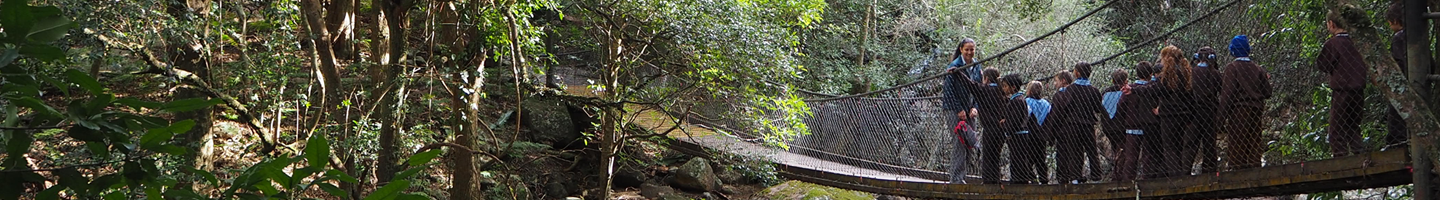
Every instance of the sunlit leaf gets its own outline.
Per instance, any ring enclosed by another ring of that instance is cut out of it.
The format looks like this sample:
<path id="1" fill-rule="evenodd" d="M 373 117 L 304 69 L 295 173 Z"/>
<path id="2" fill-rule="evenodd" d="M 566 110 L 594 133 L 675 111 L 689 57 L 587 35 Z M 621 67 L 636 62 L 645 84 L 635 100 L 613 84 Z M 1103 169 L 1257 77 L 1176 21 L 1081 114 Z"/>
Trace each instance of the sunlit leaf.
<path id="1" fill-rule="evenodd" d="M 305 152 L 305 156 L 311 168 L 319 170 L 320 169 L 324 169 L 328 163 L 330 158 L 330 150 L 329 141 L 322 134 L 311 135 L 313 136 L 307 141 Z"/>
<path id="2" fill-rule="evenodd" d="M 182 112 L 189 111 L 206 108 L 223 102 L 219 99 L 197 98 L 191 98 L 185 99 L 177 100 L 167 103 L 161 107 L 161 110 L 168 112 Z"/>
<path id="3" fill-rule="evenodd" d="M 438 149 L 433 149 L 424 152 L 418 153 L 410 157 L 407 163 L 412 166 L 417 166 L 422 165 L 431 161 L 440 155 L 442 151 Z"/>
<path id="4" fill-rule="evenodd" d="M 164 142 L 168 141 L 176 134 L 168 129 L 151 129 L 144 134 L 140 139 L 140 147 L 145 148 L 152 149 L 157 148 Z"/>
<path id="5" fill-rule="evenodd" d="M 376 190 L 368 196 L 363 199 L 365 200 L 391 200 L 397 198 L 401 191 L 410 186 L 410 181 L 404 180 L 396 180 L 398 181 L 393 181 L 386 185 Z"/>

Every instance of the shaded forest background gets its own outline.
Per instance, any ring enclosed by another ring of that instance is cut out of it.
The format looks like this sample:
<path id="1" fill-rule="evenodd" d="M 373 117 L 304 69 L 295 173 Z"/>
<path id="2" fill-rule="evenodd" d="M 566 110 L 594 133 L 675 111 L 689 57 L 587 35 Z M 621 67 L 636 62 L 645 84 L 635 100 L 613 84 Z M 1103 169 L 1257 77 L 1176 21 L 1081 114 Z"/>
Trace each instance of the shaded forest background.
<path id="1" fill-rule="evenodd" d="M 433 0 L 247 0 L 243 1 L 169 0 L 160 1 L 8 0 L 0 4 L 0 103 L 0 161 L 0 199 L 96 198 L 117 199 L 155 198 L 498 199 L 608 198 L 616 191 L 635 186 L 633 175 L 667 171 L 685 157 L 664 151 L 665 136 L 698 133 L 682 119 L 650 123 L 655 115 L 696 113 L 736 121 L 742 130 L 753 130 L 774 145 L 805 132 L 803 93 L 854 94 L 891 87 L 942 72 L 960 39 L 975 38 L 983 58 L 1047 32 L 1104 3 L 1093 0 L 613 0 Z M 1254 38 L 1255 59 L 1275 77 L 1276 96 L 1270 100 L 1267 163 L 1290 163 L 1329 157 L 1324 135 L 1329 89 L 1311 64 L 1325 38 L 1324 13 L 1347 6 L 1363 15 L 1359 38 L 1377 45 L 1366 59 L 1389 59 L 1383 51 L 1389 34 L 1382 17 L 1388 0 L 1241 0 L 1241 4 L 1162 41 L 1192 52 L 1202 46 L 1224 47 L 1231 35 L 1246 34 Z M 1096 67 L 1098 73 L 1131 68 L 1137 61 L 1154 60 L 1162 44 L 1139 44 L 1229 1 L 1203 0 L 1125 1 L 1062 33 L 984 65 L 1037 78 L 1135 46 L 1149 47 Z M 1369 91 L 1364 129 L 1367 144 L 1379 148 L 1384 132 L 1384 97 Z M 773 167 L 749 158 L 728 158 L 744 178 L 765 186 L 778 183 Z M 1108 86 L 1108 77 L 1095 76 L 1098 88 Z M 1404 197 L 1406 187 L 1382 195 Z M 1343 198 L 1344 193 L 1334 192 L 1312 196 Z"/>

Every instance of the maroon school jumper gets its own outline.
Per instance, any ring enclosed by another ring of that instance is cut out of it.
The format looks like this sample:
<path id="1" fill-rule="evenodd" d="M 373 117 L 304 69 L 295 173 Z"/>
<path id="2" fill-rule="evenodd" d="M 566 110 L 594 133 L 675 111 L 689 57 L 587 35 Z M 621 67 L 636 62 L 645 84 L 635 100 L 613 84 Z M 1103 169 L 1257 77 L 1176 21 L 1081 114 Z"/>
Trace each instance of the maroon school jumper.
<path id="1" fill-rule="evenodd" d="M 1348 33 L 1339 33 L 1329 39 L 1323 46 L 1316 63 L 1317 69 L 1329 74 L 1329 84 L 1332 89 L 1329 125 L 1329 140 L 1331 147 L 1331 151 L 1334 156 L 1345 156 L 1363 151 L 1359 126 L 1364 112 L 1363 103 L 1367 67 Z"/>
<path id="2" fill-rule="evenodd" d="M 1076 111 L 1072 117 L 1067 117 L 1069 123 L 1076 124 L 1079 128 L 1081 139 L 1085 141 L 1080 148 L 1084 151 L 1089 171 L 1089 180 L 1096 181 L 1100 179 L 1101 163 L 1102 158 L 1096 142 L 1098 142 L 1095 136 L 1097 120 L 1098 116 L 1106 116 L 1103 105 L 1101 104 L 1102 96 L 1098 89 L 1092 86 L 1088 78 L 1084 78 L 1076 82 L 1085 84 L 1072 84 L 1069 88 L 1074 91 L 1075 102 L 1073 104 Z"/>
<path id="3" fill-rule="evenodd" d="M 1218 65 L 1214 63 L 1207 63 L 1207 67 L 1193 67 L 1192 72 L 1192 91 L 1196 108 L 1193 112 L 1195 125 L 1187 136 L 1186 144 L 1200 144 L 1199 148 L 1184 148 L 1187 150 L 1182 152 L 1182 159 L 1194 156 L 1198 151 L 1202 162 L 1202 172 L 1214 172 L 1218 171 L 1219 153 L 1217 147 L 1217 139 L 1216 135 L 1220 126 L 1217 122 L 1218 104 L 1222 81 L 1222 75 L 1219 70 L 1215 69 Z"/>
<path id="4" fill-rule="evenodd" d="M 1154 110 L 1160 105 L 1157 96 L 1147 94 L 1131 93 L 1123 96 L 1119 102 L 1115 120 L 1123 122 L 1126 131 L 1125 142 L 1122 146 L 1117 159 L 1115 174 L 1115 180 L 1134 180 L 1142 162 L 1147 175 L 1157 173 L 1154 169 L 1163 163 L 1163 157 L 1158 152 L 1161 148 L 1158 134 L 1160 121 Z M 1138 80 L 1128 86 L 1133 89 L 1149 87 L 1157 84 L 1142 80 Z"/>
<path id="5" fill-rule="evenodd" d="M 1220 108 L 1226 120 L 1228 137 L 1227 136 L 1226 160 L 1232 170 L 1259 167 L 1262 154 L 1266 151 L 1264 142 L 1261 135 L 1264 128 L 1264 122 L 1261 118 L 1265 107 L 1265 102 L 1272 94 L 1268 73 L 1250 61 L 1249 57 L 1241 57 L 1227 65 L 1225 69 L 1220 97 Z"/>

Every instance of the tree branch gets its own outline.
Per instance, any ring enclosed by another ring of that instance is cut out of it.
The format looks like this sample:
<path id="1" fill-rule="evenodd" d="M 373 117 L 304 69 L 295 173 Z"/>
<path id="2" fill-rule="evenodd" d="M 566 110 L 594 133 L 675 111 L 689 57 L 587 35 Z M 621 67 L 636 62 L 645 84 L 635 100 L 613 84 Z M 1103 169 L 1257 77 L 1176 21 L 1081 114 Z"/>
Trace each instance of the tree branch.
<path id="1" fill-rule="evenodd" d="M 185 83 L 196 87 L 208 96 L 222 100 L 224 104 L 236 112 L 239 117 L 238 121 L 244 122 L 258 134 L 262 144 L 262 153 L 267 153 L 275 150 L 275 142 L 268 137 L 273 135 L 256 116 L 243 104 L 231 97 L 213 88 L 206 82 L 188 71 L 174 68 L 162 67 L 168 65 L 157 58 L 144 49 L 136 50 L 131 51 L 141 54 L 147 63 L 151 65 L 150 70 L 138 72 L 132 74 L 140 74 L 155 73 L 174 77 Z M 153 70 L 164 70 L 166 71 L 155 72 Z"/>

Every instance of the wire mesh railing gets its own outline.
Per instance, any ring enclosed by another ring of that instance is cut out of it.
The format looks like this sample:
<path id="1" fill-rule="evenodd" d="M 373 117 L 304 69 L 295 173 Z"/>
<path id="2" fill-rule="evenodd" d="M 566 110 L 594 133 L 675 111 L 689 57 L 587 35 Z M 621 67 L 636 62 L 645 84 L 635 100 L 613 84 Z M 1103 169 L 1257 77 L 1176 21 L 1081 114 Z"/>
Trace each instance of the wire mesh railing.
<path id="1" fill-rule="evenodd" d="M 853 95 L 808 94 L 814 98 L 806 100 L 812 110 L 812 116 L 804 120 L 812 133 L 790 142 L 793 152 L 819 157 L 846 158 L 846 164 L 881 169 L 905 168 L 913 173 L 957 173 L 953 166 L 963 164 L 965 177 L 988 183 L 1088 183 L 1187 176 L 1258 167 L 1268 164 L 1262 157 L 1276 140 L 1262 135 L 1267 128 L 1264 118 L 1265 98 L 1269 98 L 1268 73 L 1245 58 L 1230 60 L 1216 59 L 1214 50 L 1168 49 L 1159 52 L 1162 61 L 1146 64 L 1113 62 L 1120 55 L 1129 54 L 1233 7 L 1239 0 L 1228 2 L 1166 32 L 1090 63 L 1111 65 L 1121 71 L 1100 71 L 1094 66 L 1064 66 L 1064 76 L 1058 71 L 1039 76 L 1012 78 L 1010 74 L 1030 74 L 1042 67 L 998 67 L 997 75 L 969 75 L 955 80 L 950 73 L 938 74 L 894 87 Z M 1353 149 L 1334 148 L 1333 157 L 1373 150 L 1357 146 L 1359 134 L 1346 132 L 1328 139 L 1330 143 Z M 956 122 L 973 107 L 978 116 L 963 121 L 976 129 L 975 146 L 960 145 L 966 138 L 956 134 Z M 1045 40 L 1043 35 L 988 58 L 976 60 L 958 68 L 964 70 L 1015 52 L 1026 51 L 1025 46 Z M 960 101 L 946 95 L 947 90 L 965 90 L 967 104 L 960 109 L 949 108 L 946 101 Z M 1224 85 L 1226 80 L 1261 80 L 1256 84 L 1236 86 Z M 1096 12 L 1092 11 L 1045 35 L 1059 32 Z M 1285 164 L 1269 160 L 1268 165 Z M 1337 112 L 1362 112 L 1352 109 Z M 1095 9 L 1105 9 L 1111 2 Z"/>

